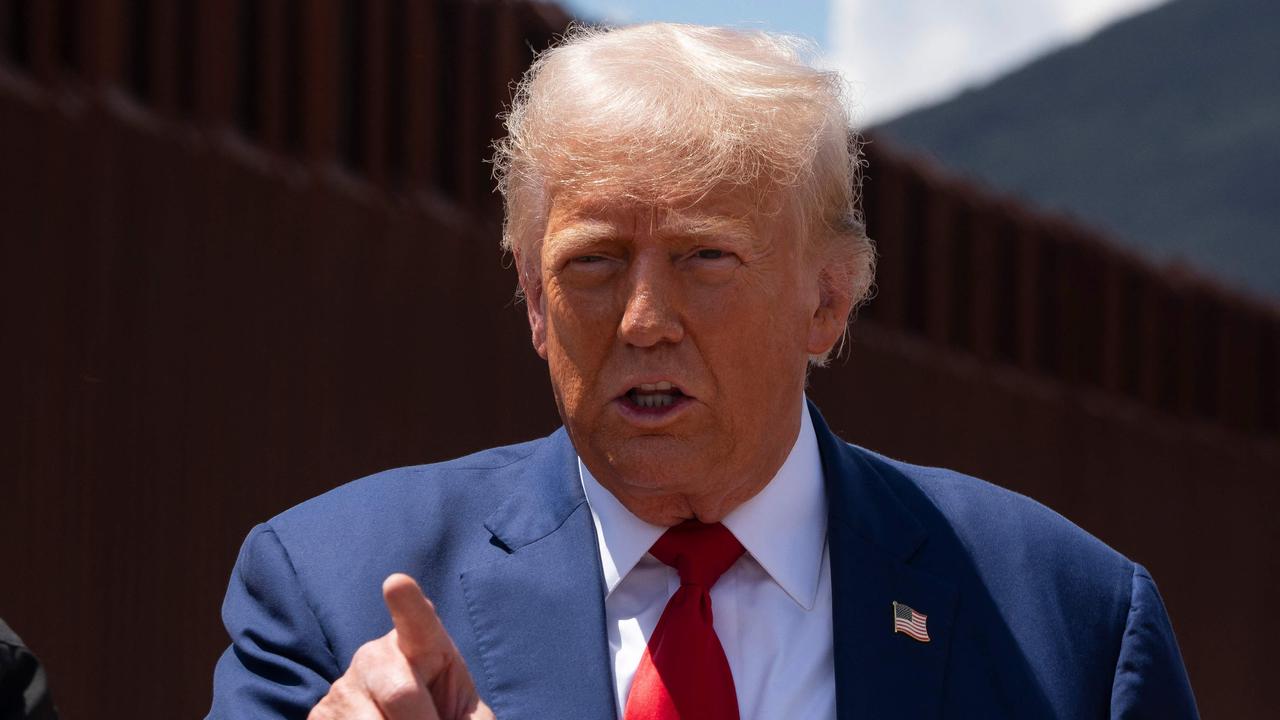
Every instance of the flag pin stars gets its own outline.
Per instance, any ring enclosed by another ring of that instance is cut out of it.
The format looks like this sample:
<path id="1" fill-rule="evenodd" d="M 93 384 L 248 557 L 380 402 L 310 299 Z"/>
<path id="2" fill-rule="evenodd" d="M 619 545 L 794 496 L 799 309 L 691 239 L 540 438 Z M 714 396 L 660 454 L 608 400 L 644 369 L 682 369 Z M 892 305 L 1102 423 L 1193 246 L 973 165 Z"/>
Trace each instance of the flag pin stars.
<path id="1" fill-rule="evenodd" d="M 927 616 L 904 604 L 893 601 L 894 629 L 895 633 L 901 632 L 918 641 L 925 643 L 930 642 L 930 637 L 927 628 Z"/>

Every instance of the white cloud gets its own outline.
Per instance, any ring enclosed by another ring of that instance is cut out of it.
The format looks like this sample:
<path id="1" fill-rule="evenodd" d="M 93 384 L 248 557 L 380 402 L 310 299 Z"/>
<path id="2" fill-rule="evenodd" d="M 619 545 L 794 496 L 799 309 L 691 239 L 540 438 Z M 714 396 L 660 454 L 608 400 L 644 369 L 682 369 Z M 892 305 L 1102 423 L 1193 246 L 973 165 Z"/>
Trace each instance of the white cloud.
<path id="1" fill-rule="evenodd" d="M 923 104 L 946 98 L 968 86 L 983 83 L 1052 48 L 1085 37 L 1111 21 L 1159 4 L 1164 0 L 831 0 L 828 51 L 823 64 L 840 70 L 853 86 L 856 116 L 861 124 L 871 124 Z"/>

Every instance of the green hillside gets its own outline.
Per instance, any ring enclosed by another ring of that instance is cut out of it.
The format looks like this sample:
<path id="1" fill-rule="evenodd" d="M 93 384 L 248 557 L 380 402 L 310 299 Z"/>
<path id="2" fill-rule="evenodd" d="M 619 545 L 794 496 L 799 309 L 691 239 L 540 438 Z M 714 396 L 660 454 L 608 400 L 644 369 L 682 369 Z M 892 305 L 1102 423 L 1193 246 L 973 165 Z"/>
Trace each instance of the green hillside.
<path id="1" fill-rule="evenodd" d="M 1085 42 L 1057 51 L 983 88 L 971 90 L 947 102 L 912 113 L 874 129 L 875 134 L 894 147 L 932 156 L 944 167 L 1044 207 L 1068 213 L 1115 236 L 1116 240 L 1162 261 L 1179 259 L 1226 283 L 1280 301 L 1280 3 L 1276 0 L 1177 0 L 1109 27 Z"/>

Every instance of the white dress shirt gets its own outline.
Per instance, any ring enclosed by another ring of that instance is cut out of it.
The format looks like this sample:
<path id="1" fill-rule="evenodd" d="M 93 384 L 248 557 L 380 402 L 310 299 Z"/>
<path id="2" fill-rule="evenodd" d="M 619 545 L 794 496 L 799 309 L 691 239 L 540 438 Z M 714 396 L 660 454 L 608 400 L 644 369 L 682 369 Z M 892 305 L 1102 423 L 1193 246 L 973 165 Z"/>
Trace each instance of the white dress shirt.
<path id="1" fill-rule="evenodd" d="M 830 573 L 827 546 L 827 512 L 821 463 L 816 439 L 807 408 L 802 408 L 801 428 L 790 454 L 771 482 L 755 496 L 729 514 L 722 522 L 746 548 L 743 556 L 723 574 L 711 591 L 715 627 L 732 672 L 742 720 L 768 720 L 776 718 L 836 718 Z M 632 679 L 665 605 L 680 585 L 677 573 L 647 552 L 666 529 L 639 520 L 593 477 L 579 458 L 580 476 L 594 520 L 606 589 L 605 612 L 619 718 L 622 718 Z"/>

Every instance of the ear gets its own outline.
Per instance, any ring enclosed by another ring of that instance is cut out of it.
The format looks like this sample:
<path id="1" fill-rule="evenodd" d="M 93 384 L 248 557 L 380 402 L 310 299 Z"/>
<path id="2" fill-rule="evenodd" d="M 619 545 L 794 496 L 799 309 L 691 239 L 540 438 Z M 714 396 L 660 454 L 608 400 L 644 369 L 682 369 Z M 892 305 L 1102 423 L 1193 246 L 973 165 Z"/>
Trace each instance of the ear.
<path id="1" fill-rule="evenodd" d="M 843 336 L 848 326 L 848 320 L 853 307 L 852 289 L 849 281 L 851 268 L 842 267 L 840 261 L 826 263 L 817 274 L 818 292 L 818 302 L 810 321 L 808 340 L 806 350 L 811 357 L 825 356 Z"/>
<path id="2" fill-rule="evenodd" d="M 534 349 L 541 358 L 546 359 L 546 320 L 543 287 L 538 265 L 527 261 L 528 260 L 520 250 L 514 250 L 515 262 L 518 273 L 520 287 L 525 300 L 526 309 L 531 330 L 531 338 Z"/>

